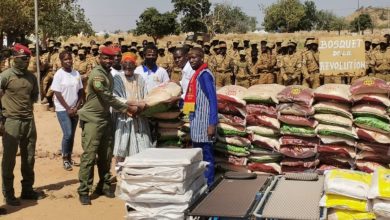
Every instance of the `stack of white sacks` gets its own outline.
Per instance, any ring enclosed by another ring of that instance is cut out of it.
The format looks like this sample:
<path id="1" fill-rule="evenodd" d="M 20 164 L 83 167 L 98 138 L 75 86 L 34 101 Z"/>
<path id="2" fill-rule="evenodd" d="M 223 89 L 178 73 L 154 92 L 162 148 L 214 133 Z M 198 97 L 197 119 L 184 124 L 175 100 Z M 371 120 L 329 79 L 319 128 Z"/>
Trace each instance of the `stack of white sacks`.
<path id="1" fill-rule="evenodd" d="M 381 167 L 378 167 L 375 171 L 372 178 L 372 183 L 369 191 L 368 196 L 369 199 L 373 199 L 373 203 L 372 201 L 373 206 L 372 210 L 376 215 L 377 219 L 390 219 L 390 169 L 386 169 Z"/>
<path id="2" fill-rule="evenodd" d="M 116 192 L 117 197 L 126 201 L 127 219 L 185 219 L 185 210 L 208 188 L 203 174 L 208 163 L 203 161 L 202 150 L 198 148 L 190 149 L 182 149 L 152 148 L 135 155 L 127 158 L 120 166 L 118 174 L 118 182 Z"/>

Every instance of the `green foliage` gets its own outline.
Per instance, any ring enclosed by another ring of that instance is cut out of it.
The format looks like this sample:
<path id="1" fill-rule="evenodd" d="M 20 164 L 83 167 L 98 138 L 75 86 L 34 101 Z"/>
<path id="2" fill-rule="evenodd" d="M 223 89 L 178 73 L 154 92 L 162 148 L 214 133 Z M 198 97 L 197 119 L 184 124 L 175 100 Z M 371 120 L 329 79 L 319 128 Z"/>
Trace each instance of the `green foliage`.
<path id="1" fill-rule="evenodd" d="M 278 0 L 278 2 L 269 6 L 269 7 L 265 8 L 265 16 L 263 24 L 267 31 L 272 31 L 291 32 L 299 30 L 299 25 L 300 21 L 304 18 L 305 14 L 305 7 L 297 0 Z"/>
<path id="2" fill-rule="evenodd" d="M 163 36 L 176 33 L 178 24 L 176 21 L 177 14 L 170 12 L 168 12 L 161 14 L 156 8 L 152 7 L 153 8 L 148 8 L 140 15 L 139 20 L 136 21 L 137 27 L 135 31 L 137 35 L 145 34 L 153 38 L 155 43 L 158 41 L 156 40 L 163 37 Z"/>
<path id="3" fill-rule="evenodd" d="M 220 34 L 221 33 L 245 33 L 249 31 L 254 31 L 256 27 L 257 22 L 255 17 L 251 17 L 245 14 L 240 7 L 232 6 L 226 3 L 221 4 L 215 4 L 214 10 L 208 18 L 207 23 L 212 32 Z"/>
<path id="4" fill-rule="evenodd" d="M 373 22 L 369 14 L 364 13 L 362 14 L 361 14 L 352 21 L 351 24 L 352 31 L 353 31 L 357 32 L 359 29 L 359 24 L 360 26 L 360 30 L 363 31 L 367 29 L 371 29 L 374 27 Z"/>
<path id="5" fill-rule="evenodd" d="M 305 1 L 303 5 L 304 6 L 305 14 L 304 16 L 299 23 L 299 25 L 298 25 L 300 30 L 305 30 L 310 31 L 314 28 L 316 23 L 318 22 L 318 18 L 316 12 L 317 12 L 315 3 L 312 1 Z"/>
<path id="6" fill-rule="evenodd" d="M 40 0 L 38 3 L 38 8 L 39 30 L 44 39 L 48 37 L 56 37 L 63 36 L 65 37 L 78 34 L 78 33 L 82 32 L 88 35 L 94 34 L 91 25 L 91 24 L 84 14 L 84 10 L 77 4 L 77 0 Z M 5 33 L 11 41 L 17 37 L 23 37 L 34 32 L 34 1 L 30 0 L 0 0 L 0 31 Z"/>
<path id="7" fill-rule="evenodd" d="M 181 24 L 181 30 L 184 32 L 208 32 L 206 24 L 210 10 L 211 4 L 208 0 L 172 0 L 171 2 L 173 3 L 175 12 L 182 15 Z"/>

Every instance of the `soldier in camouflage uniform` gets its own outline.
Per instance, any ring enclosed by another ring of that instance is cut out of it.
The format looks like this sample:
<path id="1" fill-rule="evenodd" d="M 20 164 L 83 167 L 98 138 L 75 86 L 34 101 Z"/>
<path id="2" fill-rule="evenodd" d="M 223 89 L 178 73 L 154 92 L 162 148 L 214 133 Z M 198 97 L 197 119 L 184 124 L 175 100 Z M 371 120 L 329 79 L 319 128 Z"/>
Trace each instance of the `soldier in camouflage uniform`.
<path id="1" fill-rule="evenodd" d="M 390 52 L 387 48 L 387 39 L 383 38 L 379 41 L 379 50 L 373 52 L 372 54 L 371 61 L 370 63 L 372 68 L 373 74 L 376 77 L 382 79 L 386 81 L 390 81 Z"/>
<path id="2" fill-rule="evenodd" d="M 173 61 L 169 59 L 169 57 L 165 52 L 165 48 L 163 46 L 159 46 L 158 49 L 158 57 L 156 63 L 159 66 L 163 68 L 169 73 L 170 73 L 171 69 L 171 64 Z"/>
<path id="3" fill-rule="evenodd" d="M 214 57 L 213 58 L 210 62 L 213 69 L 214 69 L 213 73 L 215 74 L 216 81 L 216 85 L 217 87 L 221 87 L 232 84 L 233 70 L 233 59 L 229 56 L 226 53 L 227 47 L 225 43 L 221 43 L 223 44 L 219 44 L 220 49 L 220 53 Z"/>
<path id="4" fill-rule="evenodd" d="M 83 86 L 86 95 L 87 89 L 87 83 L 89 76 L 90 73 L 92 69 L 92 64 L 86 59 L 86 55 L 84 49 L 80 49 L 78 52 L 78 56 L 79 56 L 78 60 L 74 61 L 73 68 L 79 72 L 82 80 Z"/>
<path id="5" fill-rule="evenodd" d="M 302 59 L 302 70 L 303 76 L 302 85 L 314 89 L 320 86 L 319 64 L 318 40 L 308 40 L 306 45 L 310 45 L 311 49 L 304 53 Z"/>
<path id="6" fill-rule="evenodd" d="M 53 106 L 53 102 L 52 99 L 54 94 L 52 90 L 50 88 L 55 72 L 60 68 L 61 68 L 61 64 L 59 60 L 58 55 L 59 54 L 54 51 L 54 43 L 50 42 L 48 46 L 48 53 L 47 53 L 42 56 L 44 69 L 46 73 L 45 77 L 43 78 L 42 85 L 43 92 L 41 93 L 44 95 L 44 99 L 42 100 L 42 104 L 44 104 L 48 103 L 52 110 L 54 110 Z"/>
<path id="7" fill-rule="evenodd" d="M 267 42 L 266 46 L 262 46 L 261 49 L 261 53 L 259 58 L 257 62 L 253 67 L 252 80 L 251 85 L 257 84 L 270 84 L 274 83 L 275 79 L 274 73 L 274 69 L 276 65 L 276 55 L 272 53 L 272 50 L 273 44 Z"/>
<path id="8" fill-rule="evenodd" d="M 284 84 L 283 81 L 283 79 L 281 71 L 282 64 L 282 60 L 286 55 L 287 57 L 288 43 L 287 41 L 283 41 L 280 46 L 281 47 L 277 50 L 276 61 L 277 59 L 276 67 L 279 71 L 276 75 L 276 83 L 281 85 Z"/>
<path id="9" fill-rule="evenodd" d="M 243 50 L 242 49 L 239 53 L 240 59 L 236 60 L 234 60 L 234 68 L 233 72 L 235 77 L 235 85 L 243 86 L 243 87 L 247 88 L 251 86 L 250 83 L 250 77 L 252 66 L 250 62 L 246 58 L 246 52 Z"/>
<path id="10" fill-rule="evenodd" d="M 206 42 L 206 44 L 205 42 L 203 46 L 204 54 L 204 63 L 209 63 L 210 59 L 211 59 L 211 55 L 212 55 L 210 51 L 210 43 Z"/>
<path id="11" fill-rule="evenodd" d="M 296 52 L 296 46 L 293 42 L 289 42 L 287 46 L 288 53 L 285 55 L 281 56 L 280 71 L 282 80 L 282 84 L 287 86 L 290 85 L 298 85 L 300 84 L 300 80 L 302 67 L 302 58 L 300 54 Z"/>
<path id="12" fill-rule="evenodd" d="M 28 47 L 30 50 L 32 54 L 31 56 L 27 70 L 32 73 L 37 77 L 38 77 L 37 71 L 38 65 L 37 67 L 36 50 L 36 45 L 34 44 L 29 44 Z M 39 64 L 40 64 L 42 63 L 39 60 Z M 42 68 L 41 64 L 39 67 Z"/>

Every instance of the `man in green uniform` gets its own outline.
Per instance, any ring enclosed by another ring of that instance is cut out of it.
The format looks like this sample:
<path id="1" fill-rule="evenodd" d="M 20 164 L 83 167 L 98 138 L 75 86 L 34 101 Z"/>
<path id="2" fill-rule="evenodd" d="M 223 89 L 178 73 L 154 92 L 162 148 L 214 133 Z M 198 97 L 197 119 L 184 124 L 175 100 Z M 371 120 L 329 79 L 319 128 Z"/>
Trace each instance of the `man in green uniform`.
<path id="1" fill-rule="evenodd" d="M 310 48 L 307 52 L 303 53 L 302 60 L 302 70 L 303 76 L 302 85 L 314 89 L 320 86 L 319 64 L 319 63 L 318 40 L 308 40 L 306 44 L 310 46 Z"/>
<path id="2" fill-rule="evenodd" d="M 12 49 L 14 66 L 1 73 L 0 83 L 2 99 L 1 100 L 2 109 L 1 120 L 4 124 L 3 136 L 2 140 L 3 146 L 3 155 L 1 167 L 2 171 L 2 190 L 6 204 L 14 206 L 19 206 L 20 202 L 15 196 L 13 184 L 14 180 L 14 169 L 18 147 L 20 147 L 22 182 L 22 186 L 21 199 L 36 200 L 44 197 L 40 194 L 33 190 L 33 186 L 35 177 L 34 170 L 36 141 L 37 137 L 33 113 L 33 103 L 37 101 L 38 97 L 38 85 L 37 78 L 31 73 L 27 71 L 27 69 L 31 55 L 31 51 L 26 47 L 20 44 L 16 44 Z"/>
<path id="3" fill-rule="evenodd" d="M 373 73 L 376 78 L 378 78 L 382 79 L 386 81 L 390 81 L 390 51 L 386 48 L 388 47 L 386 38 L 383 38 L 379 40 L 379 49 L 373 52 L 371 58 L 370 65 L 372 68 Z"/>
<path id="4" fill-rule="evenodd" d="M 286 55 L 282 55 L 281 58 L 280 69 L 280 73 L 282 80 L 283 85 L 296 85 L 300 84 L 300 79 L 302 66 L 301 61 L 301 56 L 300 54 L 296 52 L 296 44 L 292 42 L 288 42 L 287 49 L 288 53 Z"/>
<path id="5" fill-rule="evenodd" d="M 246 59 L 247 54 L 246 54 L 245 50 L 240 50 L 239 53 L 240 59 L 236 60 L 234 60 L 234 70 L 233 70 L 235 77 L 235 85 L 237 85 L 242 86 L 246 88 L 250 87 L 250 71 L 252 67 L 250 61 Z"/>
<path id="6" fill-rule="evenodd" d="M 258 61 L 257 62 L 254 66 L 253 69 L 252 80 L 251 85 L 260 84 L 270 84 L 274 83 L 275 79 L 274 73 L 274 69 L 276 65 L 276 55 L 272 54 L 272 50 L 273 44 L 267 42 L 266 46 L 261 46 L 261 54 Z"/>
<path id="7" fill-rule="evenodd" d="M 79 177 L 80 185 L 78 189 L 79 198 L 82 205 L 90 205 L 91 202 L 89 194 L 92 188 L 94 173 L 94 165 L 96 160 L 100 180 L 97 185 L 95 193 L 100 195 L 104 195 L 110 198 L 116 197 L 110 189 L 110 166 L 113 152 L 112 145 L 112 123 L 110 109 L 111 106 L 119 112 L 126 113 L 130 107 L 127 103 L 122 102 L 116 99 L 113 95 L 113 78 L 110 72 L 110 69 L 113 63 L 113 59 L 116 53 L 113 48 L 103 47 L 100 49 L 99 64 L 91 71 L 88 82 L 88 90 L 85 105 L 78 112 L 80 123 L 82 130 L 82 144 L 83 152 L 81 156 L 80 163 Z"/>
<path id="8" fill-rule="evenodd" d="M 223 44 L 219 44 L 220 49 L 220 53 L 214 57 L 213 58 L 210 62 L 211 69 L 212 69 L 215 74 L 216 81 L 216 85 L 218 88 L 221 87 L 232 84 L 233 68 L 233 59 L 229 56 L 227 54 L 227 48 L 226 43 L 221 43 Z"/>

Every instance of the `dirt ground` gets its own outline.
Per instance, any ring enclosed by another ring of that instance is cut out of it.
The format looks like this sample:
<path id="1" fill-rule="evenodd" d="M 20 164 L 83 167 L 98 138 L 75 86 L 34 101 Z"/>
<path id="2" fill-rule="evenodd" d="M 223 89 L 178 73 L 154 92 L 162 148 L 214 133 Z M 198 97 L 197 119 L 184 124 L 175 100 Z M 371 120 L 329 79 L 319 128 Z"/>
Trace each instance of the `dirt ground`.
<path id="1" fill-rule="evenodd" d="M 60 149 L 60 145 L 62 134 L 58 121 L 54 112 L 46 111 L 44 107 L 40 105 L 36 105 L 35 110 L 35 118 L 38 136 L 36 149 L 35 178 L 34 188 L 45 192 L 47 197 L 36 202 L 22 200 L 22 206 L 15 207 L 4 205 L 1 195 L 0 206 L 7 209 L 8 214 L 0 217 L 0 219 L 24 219 L 33 220 L 54 219 L 58 220 L 85 219 L 124 219 L 125 214 L 124 201 L 117 199 L 109 199 L 103 196 L 96 198 L 92 198 L 92 206 L 81 206 L 78 200 L 77 187 L 79 186 L 78 179 L 78 167 L 74 167 L 73 171 L 65 171 L 62 167 L 62 159 L 55 154 Z M 21 188 L 20 157 L 18 156 L 14 173 L 15 175 L 15 180 L 14 184 L 17 198 L 20 194 Z M 79 163 L 79 156 L 82 151 L 81 144 L 81 132 L 78 127 L 76 134 L 74 150 L 74 160 Z M 94 184 L 98 181 L 97 172 L 95 169 L 95 179 Z"/>

